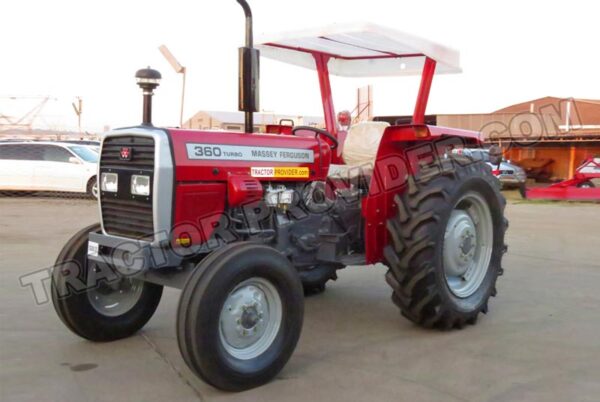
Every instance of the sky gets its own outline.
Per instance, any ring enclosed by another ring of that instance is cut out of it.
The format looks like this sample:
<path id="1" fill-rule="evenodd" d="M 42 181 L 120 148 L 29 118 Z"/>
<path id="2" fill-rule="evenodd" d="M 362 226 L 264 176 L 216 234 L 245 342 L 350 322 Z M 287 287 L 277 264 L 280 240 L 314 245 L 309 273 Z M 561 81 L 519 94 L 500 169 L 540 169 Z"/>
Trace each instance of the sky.
<path id="1" fill-rule="evenodd" d="M 163 43 L 188 70 L 184 119 L 201 110 L 237 111 L 237 49 L 244 42 L 244 21 L 242 9 L 235 0 L 144 0 L 51 0 L 6 0 L 2 6 L 0 81 L 0 114 L 19 116 L 40 101 L 35 96 L 51 96 L 36 125 L 65 129 L 75 129 L 78 121 L 70 103 L 78 96 L 83 99 L 82 126 L 87 130 L 100 132 L 103 128 L 135 125 L 141 121 L 141 93 L 134 80 L 135 70 L 148 66 L 158 69 L 164 77 L 154 97 L 154 124 L 161 126 L 177 126 L 179 122 L 181 75 L 176 74 L 157 49 Z M 594 0 L 547 1 L 387 0 L 352 1 L 348 0 L 249 0 L 254 16 L 255 34 L 303 29 L 344 22 L 369 21 L 439 42 L 460 50 L 463 74 L 435 76 L 427 113 L 487 113 L 515 103 L 546 96 L 600 99 L 600 34 L 598 30 L 600 4 Z M 263 59 L 261 63 L 261 109 L 268 112 L 296 115 L 323 115 L 315 71 Z M 336 110 L 354 109 L 357 87 L 374 84 L 374 114 L 411 114 L 418 86 L 418 77 L 355 79 L 333 77 L 332 82 Z"/>

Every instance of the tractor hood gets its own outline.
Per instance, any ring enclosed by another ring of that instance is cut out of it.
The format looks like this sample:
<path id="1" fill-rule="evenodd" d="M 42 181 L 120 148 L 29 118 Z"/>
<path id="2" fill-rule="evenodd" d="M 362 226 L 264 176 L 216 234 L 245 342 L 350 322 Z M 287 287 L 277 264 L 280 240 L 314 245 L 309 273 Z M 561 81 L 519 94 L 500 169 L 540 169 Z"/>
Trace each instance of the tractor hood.
<path id="1" fill-rule="evenodd" d="M 247 175 L 263 181 L 283 180 L 287 181 L 312 180 L 322 180 L 326 178 L 331 158 L 331 151 L 329 145 L 307 131 L 307 136 L 278 135 L 274 134 L 249 134 L 233 132 L 168 129 L 172 147 L 177 182 L 220 181 L 227 181 L 231 175 Z"/>

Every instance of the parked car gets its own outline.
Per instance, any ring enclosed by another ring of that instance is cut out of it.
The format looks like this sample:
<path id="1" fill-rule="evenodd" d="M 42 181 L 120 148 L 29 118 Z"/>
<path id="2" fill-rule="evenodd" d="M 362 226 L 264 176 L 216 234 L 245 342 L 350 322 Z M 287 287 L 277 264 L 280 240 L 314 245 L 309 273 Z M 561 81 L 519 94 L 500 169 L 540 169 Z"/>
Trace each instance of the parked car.
<path id="1" fill-rule="evenodd" d="M 492 173 L 500 180 L 503 188 L 516 187 L 520 187 L 525 184 L 527 177 L 525 170 L 509 161 L 503 159 L 499 165 L 491 163 L 490 160 L 489 150 L 482 148 L 472 148 L 470 149 L 465 149 L 461 152 L 476 159 L 485 161 L 492 169 Z"/>
<path id="2" fill-rule="evenodd" d="M 50 191 L 86 193 L 96 198 L 98 194 L 97 177 L 97 165 L 99 154 L 87 145 L 79 145 L 55 142 L 11 142 L 9 143 L 0 143 L 0 191 Z"/>
<path id="3" fill-rule="evenodd" d="M 81 145 L 100 146 L 101 142 L 100 141 L 90 140 L 62 140 L 59 142 L 67 144 Z"/>
<path id="4" fill-rule="evenodd" d="M 86 144 L 81 146 L 84 146 L 95 152 L 97 154 L 101 153 L 100 152 L 100 145 L 92 145 L 91 145 Z"/>
<path id="5" fill-rule="evenodd" d="M 100 141 L 88 140 L 62 140 L 61 143 L 67 144 L 78 145 L 82 145 L 87 146 L 99 152 L 100 146 L 101 146 L 101 142 Z"/>

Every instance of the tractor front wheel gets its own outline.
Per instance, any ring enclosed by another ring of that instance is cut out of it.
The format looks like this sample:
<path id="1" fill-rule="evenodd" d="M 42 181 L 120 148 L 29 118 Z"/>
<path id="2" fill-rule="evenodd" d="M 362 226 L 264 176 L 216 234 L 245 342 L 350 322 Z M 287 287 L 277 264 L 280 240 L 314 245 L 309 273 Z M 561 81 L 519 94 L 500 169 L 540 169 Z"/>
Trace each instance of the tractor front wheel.
<path id="1" fill-rule="evenodd" d="M 425 327 L 442 329 L 461 328 L 466 324 L 474 324 L 480 312 L 487 313 L 489 296 L 496 296 L 496 279 L 502 273 L 501 259 L 505 250 L 504 237 L 508 223 L 503 215 L 505 200 L 499 190 L 499 184 L 484 162 L 453 158 L 453 167 L 441 174 L 418 183 L 411 177 L 407 190 L 395 196 L 395 203 L 398 213 L 386 223 L 391 242 L 383 251 L 389 269 L 385 278 L 393 289 L 392 299 L 399 307 L 403 315 L 412 321 Z"/>
<path id="2" fill-rule="evenodd" d="M 250 243 L 235 243 L 214 252 L 199 263 L 187 281 L 180 299 L 177 318 L 177 337 L 181 353 L 188 366 L 205 381 L 219 389 L 231 391 L 241 391 L 261 385 L 273 378 L 283 367 L 293 352 L 300 335 L 303 319 L 303 300 L 302 285 L 297 272 L 286 257 L 271 247 Z"/>
<path id="3" fill-rule="evenodd" d="M 131 277 L 124 276 L 115 269 L 105 264 L 101 265 L 87 258 L 88 244 L 88 236 L 90 232 L 100 233 L 100 224 L 94 224 L 78 232 L 65 244 L 58 257 L 52 274 L 51 291 L 54 308 L 62 322 L 75 334 L 92 341 L 112 341 L 130 336 L 143 327 L 153 315 L 160 301 L 163 287 Z"/>

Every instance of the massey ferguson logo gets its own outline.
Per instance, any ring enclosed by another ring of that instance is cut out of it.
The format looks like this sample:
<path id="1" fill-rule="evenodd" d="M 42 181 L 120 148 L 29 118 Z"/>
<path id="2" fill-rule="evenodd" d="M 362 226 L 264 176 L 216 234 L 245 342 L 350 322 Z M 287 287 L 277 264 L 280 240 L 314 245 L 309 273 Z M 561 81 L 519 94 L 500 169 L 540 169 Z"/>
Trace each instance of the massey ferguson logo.
<path id="1" fill-rule="evenodd" d="M 122 147 L 120 151 L 120 160 L 131 160 L 132 158 L 132 149 L 129 147 Z"/>

